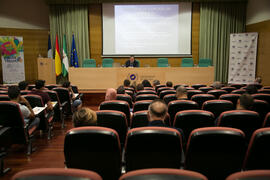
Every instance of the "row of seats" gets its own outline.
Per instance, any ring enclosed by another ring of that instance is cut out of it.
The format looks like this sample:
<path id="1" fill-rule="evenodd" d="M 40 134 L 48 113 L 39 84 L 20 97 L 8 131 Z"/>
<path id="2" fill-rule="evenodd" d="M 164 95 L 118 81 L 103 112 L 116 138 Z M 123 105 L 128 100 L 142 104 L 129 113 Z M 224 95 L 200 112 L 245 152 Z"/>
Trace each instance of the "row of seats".
<path id="1" fill-rule="evenodd" d="M 181 134 L 176 129 L 161 127 L 150 127 L 136 128 L 128 131 L 123 156 L 118 133 L 112 129 L 101 127 L 82 127 L 72 129 L 66 133 L 64 147 L 65 163 L 68 168 L 74 168 L 92 170 L 100 174 L 103 179 L 118 179 L 121 174 L 122 165 L 126 172 L 140 169 L 151 168 L 173 168 L 177 169 L 182 168 L 204 174 L 210 180 L 224 179 L 231 174 L 242 170 L 261 169 L 270 169 L 269 163 L 270 159 L 269 150 L 270 152 L 270 128 L 263 128 L 255 131 L 248 146 L 246 140 L 245 134 L 242 130 L 226 127 L 212 127 L 195 129 L 190 134 L 184 154 L 181 138 Z M 124 160 L 121 160 L 122 155 Z"/>
<path id="2" fill-rule="evenodd" d="M 192 58 L 183 58 L 181 63 L 181 67 L 192 67 L 194 66 L 194 62 Z M 96 60 L 94 59 L 85 59 L 83 62 L 82 68 L 83 67 L 96 67 Z M 169 67 L 168 58 L 158 58 L 157 61 L 157 67 Z M 198 66 L 201 67 L 205 67 L 212 66 L 212 60 L 210 59 L 199 59 L 199 63 Z M 102 61 L 102 67 L 113 67 L 114 60 L 111 58 L 104 58 Z M 140 68 L 140 62 L 139 60 L 135 60 L 138 62 Z"/>
<path id="3" fill-rule="evenodd" d="M 249 140 L 253 132 L 258 129 L 264 127 L 270 127 L 270 113 L 267 114 L 264 120 L 260 120 L 259 114 L 253 111 L 239 110 L 235 110 L 223 112 L 217 120 L 212 112 L 208 111 L 200 110 L 182 110 L 184 111 L 177 112 L 174 119 L 172 121 L 168 113 L 164 123 L 169 127 L 180 128 L 185 136 L 184 141 L 187 142 L 187 139 L 192 131 L 197 128 L 218 126 L 223 127 L 231 127 L 241 129 L 246 135 L 248 140 Z M 122 112 L 117 111 L 113 110 L 100 110 L 96 112 L 97 114 L 97 125 L 99 126 L 111 128 L 118 132 L 121 144 L 124 144 L 127 132 L 129 128 L 131 129 L 141 127 L 145 127 L 149 125 L 147 110 L 135 112 L 131 117 L 130 121 L 127 120 L 126 115 Z"/>
<path id="4" fill-rule="evenodd" d="M 45 179 L 50 178 L 58 180 L 66 179 L 73 180 L 82 180 L 80 179 L 89 180 L 103 180 L 96 172 L 90 171 L 68 168 L 70 169 L 56 168 L 44 168 L 42 169 L 26 170 L 18 173 L 14 176 L 13 176 L 12 180 L 22 180 L 26 179 L 30 180 L 39 179 Z M 165 179 L 170 180 L 181 180 L 185 179 L 192 180 L 208 180 L 205 176 L 199 173 L 191 171 L 185 170 L 180 170 L 165 168 L 160 168 L 158 169 L 148 169 L 132 171 L 128 173 L 121 176 L 118 180 L 150 180 L 148 179 L 163 180 Z M 226 178 L 226 180 L 251 180 L 266 179 L 270 179 L 270 170 L 249 170 L 251 171 L 238 172 L 233 174 Z"/>

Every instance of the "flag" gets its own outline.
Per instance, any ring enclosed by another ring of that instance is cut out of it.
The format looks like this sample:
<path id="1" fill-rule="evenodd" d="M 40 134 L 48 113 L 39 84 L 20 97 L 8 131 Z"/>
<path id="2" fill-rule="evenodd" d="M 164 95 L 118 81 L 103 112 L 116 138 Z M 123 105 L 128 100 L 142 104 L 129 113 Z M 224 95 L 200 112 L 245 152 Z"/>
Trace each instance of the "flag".
<path id="1" fill-rule="evenodd" d="M 79 67 L 78 60 L 78 58 L 76 48 L 74 36 L 74 35 L 73 33 L 72 40 L 71 55 L 71 66 L 78 67 Z"/>
<path id="2" fill-rule="evenodd" d="M 67 55 L 66 40 L 66 35 L 64 35 L 63 44 L 63 54 L 62 69 L 62 73 L 64 77 L 67 76 L 68 72 L 69 64 Z"/>
<path id="3" fill-rule="evenodd" d="M 59 76 L 60 75 L 62 71 L 61 62 L 60 53 L 59 51 L 58 38 L 56 34 L 55 52 L 55 68 L 56 76 Z"/>
<path id="4" fill-rule="evenodd" d="M 51 43 L 50 34 L 48 36 L 48 48 L 47 57 L 53 59 L 52 51 L 51 47 Z"/>

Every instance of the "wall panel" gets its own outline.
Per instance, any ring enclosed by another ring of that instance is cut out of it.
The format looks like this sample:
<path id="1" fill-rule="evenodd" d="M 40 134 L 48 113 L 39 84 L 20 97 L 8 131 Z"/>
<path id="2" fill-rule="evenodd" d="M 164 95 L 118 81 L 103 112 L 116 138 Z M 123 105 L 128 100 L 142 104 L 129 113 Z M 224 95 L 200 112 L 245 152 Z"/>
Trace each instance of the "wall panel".
<path id="1" fill-rule="evenodd" d="M 248 25 L 246 27 L 247 32 L 258 32 L 259 34 L 258 44 L 257 61 L 257 66 L 256 71 L 257 76 L 262 76 L 263 82 L 262 80 L 263 85 L 270 85 L 270 73 L 269 69 L 270 65 L 270 20 L 266 21 L 254 24 Z"/>

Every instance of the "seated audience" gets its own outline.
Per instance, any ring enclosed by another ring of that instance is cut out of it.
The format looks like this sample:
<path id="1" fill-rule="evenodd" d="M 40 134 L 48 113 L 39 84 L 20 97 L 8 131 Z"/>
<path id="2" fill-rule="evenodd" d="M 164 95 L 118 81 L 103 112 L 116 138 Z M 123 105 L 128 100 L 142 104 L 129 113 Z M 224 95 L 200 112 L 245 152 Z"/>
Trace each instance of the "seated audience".
<path id="1" fill-rule="evenodd" d="M 52 104 L 49 96 L 48 93 L 47 93 L 43 91 L 45 88 L 45 81 L 43 80 L 37 80 L 35 83 L 35 90 L 32 90 L 30 94 L 33 94 L 41 96 L 41 97 L 43 101 L 44 105 L 47 104 L 47 110 L 53 110 L 53 106 Z"/>
<path id="2" fill-rule="evenodd" d="M 237 104 L 236 109 L 239 110 L 252 110 L 252 107 L 254 103 L 254 98 L 249 94 L 244 94 L 242 95 L 241 95 L 237 102 Z"/>
<path id="3" fill-rule="evenodd" d="M 130 80 L 126 79 L 125 79 L 123 84 L 125 88 L 126 87 L 130 87 Z"/>
<path id="4" fill-rule="evenodd" d="M 76 111 L 82 108 L 82 101 L 80 99 L 76 99 L 73 103 L 73 105 L 72 103 L 74 111 Z"/>
<path id="5" fill-rule="evenodd" d="M 262 80 L 263 79 L 259 76 L 257 76 L 254 82 L 254 84 L 261 84 Z"/>
<path id="6" fill-rule="evenodd" d="M 22 82 L 19 82 L 18 86 L 20 90 L 28 90 L 28 84 L 29 86 L 28 82 L 24 81 L 20 81 Z"/>
<path id="7" fill-rule="evenodd" d="M 125 90 L 124 86 L 119 86 L 117 89 L 117 94 L 125 94 Z"/>
<path id="8" fill-rule="evenodd" d="M 137 92 L 141 90 L 144 90 L 144 88 L 143 84 L 139 83 L 136 88 L 136 90 Z"/>
<path id="9" fill-rule="evenodd" d="M 25 124 L 29 126 L 28 127 L 29 129 L 34 126 L 36 126 L 38 127 L 40 120 L 37 116 L 36 118 L 30 104 L 29 103 L 25 98 L 20 95 L 20 90 L 18 86 L 10 86 L 8 89 L 8 95 L 11 100 L 12 101 L 18 103 L 22 114 L 23 115 Z"/>
<path id="10" fill-rule="evenodd" d="M 142 83 L 144 87 L 152 87 L 150 82 L 147 80 L 143 80 Z"/>
<path id="11" fill-rule="evenodd" d="M 167 87 L 173 87 L 173 83 L 171 81 L 167 81 L 166 84 Z"/>
<path id="12" fill-rule="evenodd" d="M 70 94 L 71 99 L 74 100 L 76 99 L 75 95 L 73 91 L 69 81 L 67 81 L 63 83 L 62 86 L 62 87 L 67 88 Z"/>
<path id="13" fill-rule="evenodd" d="M 160 85 L 160 81 L 158 80 L 153 80 L 153 86 L 155 89 L 157 85 Z"/>
<path id="14" fill-rule="evenodd" d="M 177 100 L 187 100 L 188 98 L 187 93 L 187 89 L 183 86 L 179 86 L 178 88 L 177 86 L 176 92 L 176 96 Z"/>
<path id="15" fill-rule="evenodd" d="M 212 85 L 213 88 L 216 89 L 221 89 L 223 85 L 222 84 L 220 81 L 215 81 Z"/>
<path id="16" fill-rule="evenodd" d="M 105 101 L 116 100 L 116 96 L 117 92 L 114 88 L 108 88 L 106 92 L 105 99 Z"/>
<path id="17" fill-rule="evenodd" d="M 164 101 L 160 99 L 156 99 L 152 101 L 153 102 L 149 105 L 148 112 L 148 119 L 149 123 L 148 126 L 166 127 L 169 127 L 164 123 L 165 119 L 168 112 L 168 108 Z M 181 129 L 177 128 L 173 128 L 177 130 L 178 130 L 182 137 L 182 143 L 184 139 L 184 135 Z"/>
<path id="18" fill-rule="evenodd" d="M 97 117 L 96 112 L 88 108 L 84 108 L 86 107 L 79 109 L 77 110 L 79 111 L 74 112 L 73 117 L 72 115 L 72 119 L 74 126 L 74 127 L 89 126 L 96 126 L 97 124 Z"/>
<path id="19" fill-rule="evenodd" d="M 249 85 L 247 85 L 246 88 L 246 92 L 249 94 L 256 94 L 257 92 L 257 87 L 255 85 L 251 84 Z"/>

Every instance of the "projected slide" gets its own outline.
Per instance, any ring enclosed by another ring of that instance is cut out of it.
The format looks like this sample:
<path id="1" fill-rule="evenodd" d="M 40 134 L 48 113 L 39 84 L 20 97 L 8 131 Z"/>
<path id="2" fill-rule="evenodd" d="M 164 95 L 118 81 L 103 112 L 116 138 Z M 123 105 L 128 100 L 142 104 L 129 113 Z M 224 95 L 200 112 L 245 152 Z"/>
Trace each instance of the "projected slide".
<path id="1" fill-rule="evenodd" d="M 178 43 L 178 5 L 116 5 L 115 8 L 115 47 L 116 53 L 125 54 L 131 54 L 136 52 L 140 52 L 143 54 L 157 54 L 176 53 L 179 48 Z"/>
<path id="2" fill-rule="evenodd" d="M 164 55 L 191 54 L 191 3 L 182 3 L 178 4 L 140 4 L 142 5 L 134 4 L 103 4 L 103 55 L 127 55 L 131 54 L 138 55 Z"/>

